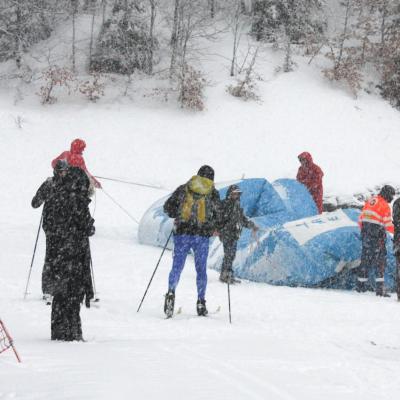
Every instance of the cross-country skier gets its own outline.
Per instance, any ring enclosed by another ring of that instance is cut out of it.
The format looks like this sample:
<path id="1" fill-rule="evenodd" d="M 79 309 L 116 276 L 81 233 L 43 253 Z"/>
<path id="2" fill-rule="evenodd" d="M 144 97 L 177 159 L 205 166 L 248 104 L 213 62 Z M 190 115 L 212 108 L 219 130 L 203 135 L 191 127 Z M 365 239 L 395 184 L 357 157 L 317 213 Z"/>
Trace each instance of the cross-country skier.
<path id="1" fill-rule="evenodd" d="M 101 183 L 89 172 L 87 168 L 82 154 L 85 148 L 86 148 L 86 144 L 84 140 L 80 139 L 76 139 L 72 141 L 71 146 L 69 151 L 65 151 L 52 161 L 51 165 L 54 168 L 57 161 L 60 160 L 65 160 L 69 165 L 74 167 L 78 167 L 85 171 L 91 182 L 95 188 L 102 188 Z"/>
<path id="2" fill-rule="evenodd" d="M 43 217 L 42 227 L 45 233 L 46 239 L 46 247 L 45 260 L 42 275 L 42 289 L 43 297 L 50 304 L 52 294 L 53 294 L 50 270 L 54 263 L 50 249 L 52 248 L 54 239 L 54 213 L 51 209 L 51 205 L 55 205 L 49 200 L 54 196 L 55 192 L 61 188 L 63 179 L 67 173 L 68 165 L 65 161 L 59 160 L 55 165 L 53 172 L 53 177 L 46 179 L 39 188 L 32 200 L 31 204 L 33 208 L 39 208 L 43 203 L 42 219 Z"/>
<path id="3" fill-rule="evenodd" d="M 394 230 L 391 213 L 390 204 L 394 197 L 395 193 L 395 189 L 389 185 L 384 185 L 377 196 L 374 196 L 366 202 L 362 210 L 359 220 L 361 228 L 362 250 L 361 261 L 357 283 L 357 291 L 362 292 L 367 291 L 368 273 L 371 268 L 375 268 L 376 296 L 389 296 L 385 293 L 384 286 L 384 275 L 386 264 L 386 231 L 393 234 Z"/>
<path id="4" fill-rule="evenodd" d="M 90 299 L 94 297 L 91 277 L 89 236 L 94 235 L 94 220 L 89 213 L 89 188 L 90 182 L 86 174 L 82 169 L 70 166 L 59 190 L 58 189 L 49 201 L 53 220 L 54 239 L 50 251 L 54 264 L 51 269 L 54 296 L 52 304 L 51 323 L 51 340 L 76 341 L 83 341 L 80 314 L 80 304 L 85 299 L 86 307 L 90 307 Z"/>
<path id="5" fill-rule="evenodd" d="M 173 264 L 169 276 L 169 282 L 168 291 L 165 297 L 164 311 L 169 318 L 173 315 L 175 296 L 175 291 L 189 251 L 193 249 L 197 280 L 197 291 L 198 297 L 196 305 L 198 316 L 204 316 L 208 314 L 205 297 L 207 282 L 206 266 L 209 248 L 209 238 L 217 233 L 217 228 L 219 220 L 220 204 L 219 192 L 214 188 L 214 171 L 209 165 L 204 165 L 199 170 L 187 183 L 178 187 L 164 204 L 164 211 L 170 218 L 174 218 L 174 241 Z"/>
<path id="6" fill-rule="evenodd" d="M 298 156 L 301 166 L 299 167 L 296 179 L 301 183 L 305 185 L 313 198 L 316 205 L 319 213 L 323 213 L 323 188 L 322 179 L 324 174 L 320 167 L 314 163 L 311 154 L 307 152 L 303 152 Z"/>
<path id="7" fill-rule="evenodd" d="M 394 254 L 396 258 L 396 284 L 397 298 L 400 302 L 400 197 L 393 204 L 393 217 L 394 233 L 393 246 L 394 250 Z"/>
<path id="8" fill-rule="evenodd" d="M 224 255 L 220 276 L 220 281 L 231 284 L 239 282 L 233 276 L 232 265 L 236 255 L 237 247 L 237 242 L 240 237 L 243 227 L 250 229 L 252 229 L 254 237 L 258 229 L 258 228 L 252 221 L 248 219 L 240 205 L 240 196 L 242 192 L 237 185 L 231 185 L 228 189 L 226 197 L 222 202 L 221 211 L 221 225 L 219 231 L 220 235 L 219 236 L 223 245 Z"/>

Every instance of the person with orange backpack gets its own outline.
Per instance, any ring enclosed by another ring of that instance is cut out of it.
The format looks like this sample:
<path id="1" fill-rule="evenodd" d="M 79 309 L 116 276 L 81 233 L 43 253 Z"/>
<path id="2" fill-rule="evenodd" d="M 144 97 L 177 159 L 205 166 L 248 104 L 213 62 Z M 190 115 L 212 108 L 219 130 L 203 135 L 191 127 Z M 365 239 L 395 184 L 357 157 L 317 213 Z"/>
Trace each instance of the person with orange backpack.
<path id="1" fill-rule="evenodd" d="M 393 234 L 394 230 L 390 205 L 395 195 L 395 189 L 389 185 L 384 185 L 379 194 L 366 201 L 359 218 L 359 222 L 361 229 L 362 251 L 356 290 L 359 292 L 364 292 L 368 290 L 367 286 L 369 271 L 371 268 L 375 268 L 375 283 L 376 295 L 388 297 L 384 289 L 384 274 L 386 266 L 386 258 L 387 254 L 386 247 L 386 231 Z"/>
<path id="2" fill-rule="evenodd" d="M 101 189 L 102 187 L 100 182 L 89 172 L 87 168 L 82 154 L 86 147 L 85 141 L 81 139 L 76 139 L 71 142 L 70 150 L 62 152 L 59 156 L 54 159 L 51 164 L 53 169 L 54 169 L 58 160 L 63 160 L 67 162 L 69 166 L 81 168 L 87 175 L 94 187 Z"/>

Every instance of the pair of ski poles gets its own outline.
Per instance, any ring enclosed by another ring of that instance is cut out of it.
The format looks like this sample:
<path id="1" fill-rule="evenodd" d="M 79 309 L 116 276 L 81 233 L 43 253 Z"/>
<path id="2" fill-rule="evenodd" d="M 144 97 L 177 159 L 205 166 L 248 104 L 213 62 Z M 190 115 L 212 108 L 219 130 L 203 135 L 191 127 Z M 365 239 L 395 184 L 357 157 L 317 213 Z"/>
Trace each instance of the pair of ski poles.
<path id="1" fill-rule="evenodd" d="M 156 272 L 158 268 L 165 251 L 171 238 L 173 233 L 173 229 L 172 229 L 163 248 L 155 268 L 152 274 L 146 289 L 138 307 L 137 312 L 139 312 L 143 303 Z M 231 312 L 231 304 L 230 287 L 229 278 L 227 284 L 228 294 L 228 298 L 229 318 L 229 322 L 232 323 Z"/>
<path id="2" fill-rule="evenodd" d="M 37 247 L 38 241 L 43 220 L 43 211 L 42 213 L 37 233 L 34 248 L 30 266 L 25 290 L 24 295 L 24 301 L 28 293 L 28 289 L 29 285 Z M 137 224 L 139 224 L 139 222 L 107 192 L 102 188 L 102 190 L 107 197 L 115 204 L 126 214 Z M 93 266 L 92 257 L 90 257 L 90 266 L 91 272 L 94 291 L 95 297 L 95 302 L 99 301 L 97 294 L 95 283 L 94 273 Z M 123 181 L 109 178 L 99 177 L 98 178 L 118 181 L 131 184 L 149 187 L 152 187 L 161 189 L 161 187 L 156 187 L 151 185 L 141 184 L 134 182 Z"/>
<path id="3" fill-rule="evenodd" d="M 37 233 L 34 248 L 30 266 L 27 281 L 25 290 L 24 295 L 24 300 L 25 300 L 28 293 L 28 289 L 30 281 L 32 271 L 35 257 L 37 248 L 37 246 L 40 234 L 40 230 L 42 225 L 43 219 L 43 213 L 42 213 Z M 92 258 L 90 255 L 90 265 L 92 280 L 95 298 L 94 301 L 97 302 L 101 300 L 97 297 L 97 294 L 95 282 L 93 264 Z"/>

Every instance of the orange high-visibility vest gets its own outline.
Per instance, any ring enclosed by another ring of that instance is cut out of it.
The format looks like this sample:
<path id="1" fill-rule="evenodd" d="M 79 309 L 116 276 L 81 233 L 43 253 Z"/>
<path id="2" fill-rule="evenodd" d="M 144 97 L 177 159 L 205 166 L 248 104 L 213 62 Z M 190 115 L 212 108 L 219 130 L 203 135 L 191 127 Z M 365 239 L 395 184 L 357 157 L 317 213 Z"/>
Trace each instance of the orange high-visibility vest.
<path id="1" fill-rule="evenodd" d="M 391 209 L 389 205 L 385 199 L 381 196 L 377 195 L 366 201 L 359 218 L 359 223 L 361 227 L 363 222 L 367 222 L 381 226 L 389 232 L 393 234 L 394 232 L 394 227 L 392 222 L 392 218 Z"/>

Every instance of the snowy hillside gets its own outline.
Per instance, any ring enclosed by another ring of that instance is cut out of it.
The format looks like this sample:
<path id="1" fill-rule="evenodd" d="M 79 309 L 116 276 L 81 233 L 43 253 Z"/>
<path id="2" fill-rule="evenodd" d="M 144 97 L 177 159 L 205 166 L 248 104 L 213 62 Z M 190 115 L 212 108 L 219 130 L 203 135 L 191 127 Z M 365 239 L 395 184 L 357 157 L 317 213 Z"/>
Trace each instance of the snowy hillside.
<path id="1" fill-rule="evenodd" d="M 388 182 L 400 186 L 398 155 L 400 151 L 400 113 L 377 96 L 361 92 L 357 99 L 342 88 L 329 83 L 321 75 L 317 59 L 310 65 L 301 56 L 295 56 L 298 68 L 290 74 L 275 73 L 283 54 L 265 46 L 257 62 L 259 102 L 244 102 L 229 95 L 225 88 L 232 82 L 228 73 L 232 36 L 227 33 L 211 43 L 201 65 L 207 70 L 206 109 L 198 114 L 182 110 L 174 104 L 142 96 L 161 84 L 158 77 L 139 80 L 130 97 L 118 98 L 111 80 L 105 97 L 94 105 L 81 98 L 65 96 L 55 105 L 41 106 L 33 89 L 23 88 L 24 98 L 15 104 L 15 86 L 2 84 L 0 95 L 0 158 L 3 162 L 0 177 L 0 315 L 10 331 L 23 362 L 18 365 L 11 351 L 0 354 L 0 400 L 182 399 L 361 400 L 394 399 L 400 391 L 400 321 L 399 304 L 395 298 L 376 298 L 374 294 L 278 287 L 246 282 L 231 288 L 233 322 L 229 324 L 226 286 L 220 283 L 216 272 L 210 269 L 207 304 L 211 314 L 207 319 L 195 316 L 195 275 L 193 261 L 188 260 L 178 288 L 176 304 L 183 312 L 170 320 L 165 320 L 162 309 L 172 257 L 170 251 L 165 254 L 140 313 L 136 310 L 160 254 L 160 249 L 140 245 L 137 240 L 137 224 L 107 197 L 108 192 L 138 221 L 151 204 L 188 179 L 204 164 L 210 164 L 216 170 L 216 182 L 248 177 L 264 177 L 271 181 L 283 177 L 294 177 L 298 167 L 297 154 L 308 150 L 324 171 L 325 192 L 332 196 L 347 196 Z M 22 300 L 40 218 L 40 210 L 31 209 L 30 202 L 40 184 L 52 173 L 49 163 L 77 137 L 86 140 L 85 159 L 89 170 L 95 175 L 155 185 L 164 189 L 153 189 L 103 180 L 104 193 L 99 189 L 90 207 L 96 221 L 96 234 L 91 240 L 96 287 L 101 300 L 90 309 L 81 311 L 85 343 L 56 343 L 50 341 L 50 308 L 41 301 L 40 280 L 45 245 L 43 231 L 40 236 L 27 299 Z"/>

